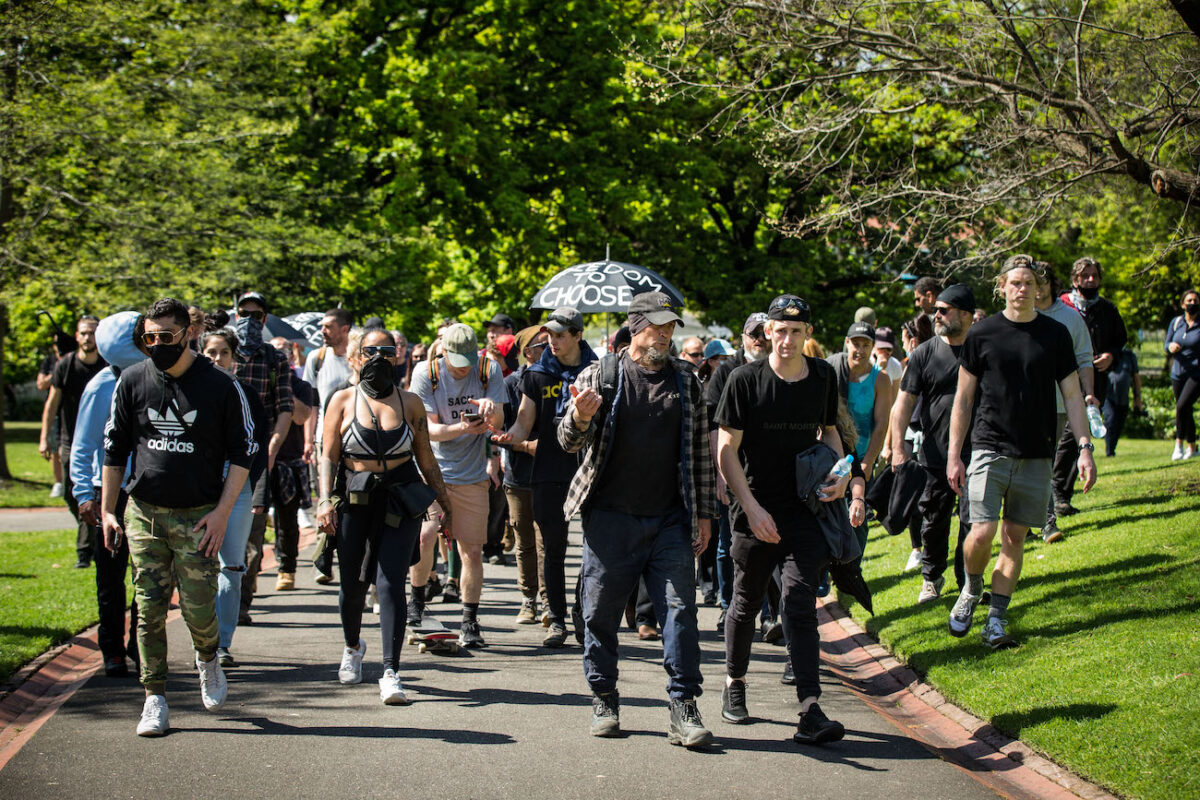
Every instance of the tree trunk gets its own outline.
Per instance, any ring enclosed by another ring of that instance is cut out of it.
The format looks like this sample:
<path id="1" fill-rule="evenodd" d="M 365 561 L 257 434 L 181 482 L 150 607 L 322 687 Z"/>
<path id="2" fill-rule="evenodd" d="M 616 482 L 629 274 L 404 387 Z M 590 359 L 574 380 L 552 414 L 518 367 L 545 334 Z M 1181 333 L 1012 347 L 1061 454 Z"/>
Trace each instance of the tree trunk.
<path id="1" fill-rule="evenodd" d="M 1171 5 L 1184 22 L 1197 37 L 1200 38 L 1200 0 L 1169 0 Z"/>
<path id="2" fill-rule="evenodd" d="M 4 361 L 4 340 L 7 334 L 8 323 L 7 314 L 7 307 L 6 303 L 0 303 L 0 480 L 11 480 L 12 476 L 7 463 L 6 440 L 4 425 L 4 417 L 7 412 L 5 401 L 3 365 Z"/>

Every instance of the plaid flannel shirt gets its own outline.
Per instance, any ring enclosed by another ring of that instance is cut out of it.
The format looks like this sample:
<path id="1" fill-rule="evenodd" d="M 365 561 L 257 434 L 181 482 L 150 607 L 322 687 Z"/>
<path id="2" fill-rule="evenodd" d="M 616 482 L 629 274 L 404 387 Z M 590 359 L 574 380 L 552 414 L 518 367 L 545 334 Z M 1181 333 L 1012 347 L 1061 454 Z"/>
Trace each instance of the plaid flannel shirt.
<path id="1" fill-rule="evenodd" d="M 716 475 L 708 438 L 707 410 L 701 386 L 690 364 L 679 359 L 672 359 L 672 365 L 681 382 L 682 433 L 680 475 L 680 491 L 691 520 L 693 539 L 699 534 L 698 519 L 717 519 L 716 491 Z M 576 452 L 586 449 L 583 462 L 572 479 L 563 511 L 568 519 L 587 505 L 597 478 L 604 468 L 615 425 L 618 424 L 625 368 L 619 365 L 612 409 L 602 405 L 586 430 L 577 429 L 573 420 L 573 398 L 558 425 L 557 439 L 566 452 Z M 580 391 L 591 389 L 603 394 L 601 384 L 601 360 L 582 370 L 575 383 Z M 604 428 L 597 439 L 596 419 L 602 416 Z"/>
<path id="2" fill-rule="evenodd" d="M 290 369 L 286 356 L 265 342 L 254 354 L 247 359 L 235 350 L 234 357 L 234 373 L 238 380 L 258 394 L 268 415 L 272 428 L 282 413 L 294 411 L 294 400 L 288 373 Z M 275 377 L 272 383 L 272 371 Z"/>

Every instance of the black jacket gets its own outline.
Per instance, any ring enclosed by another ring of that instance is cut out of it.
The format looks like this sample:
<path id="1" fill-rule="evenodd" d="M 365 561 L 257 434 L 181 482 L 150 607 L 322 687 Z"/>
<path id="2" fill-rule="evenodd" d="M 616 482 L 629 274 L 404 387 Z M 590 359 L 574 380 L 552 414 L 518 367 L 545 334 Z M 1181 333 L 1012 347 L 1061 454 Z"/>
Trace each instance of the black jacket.
<path id="1" fill-rule="evenodd" d="M 105 465 L 123 468 L 132 453 L 131 478 L 126 490 L 137 500 L 167 508 L 191 508 L 215 504 L 221 496 L 225 461 L 248 470 L 259 450 L 252 414 L 244 391 L 233 378 L 214 367 L 207 359 L 199 357 L 178 380 L 157 369 L 149 359 L 123 370 L 114 393 L 112 411 L 105 432 Z"/>

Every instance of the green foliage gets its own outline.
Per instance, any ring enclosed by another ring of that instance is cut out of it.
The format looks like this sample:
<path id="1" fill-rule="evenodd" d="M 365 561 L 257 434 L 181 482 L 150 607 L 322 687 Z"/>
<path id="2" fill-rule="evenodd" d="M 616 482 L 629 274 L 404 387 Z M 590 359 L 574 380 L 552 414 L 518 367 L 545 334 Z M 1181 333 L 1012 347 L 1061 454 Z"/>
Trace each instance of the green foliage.
<path id="1" fill-rule="evenodd" d="M 50 463 L 42 458 L 38 450 L 40 435 L 40 422 L 5 422 L 5 450 L 13 480 L 0 482 L 0 508 L 18 508 L 59 506 L 65 508 L 65 499 L 50 499 L 49 494 L 53 481 L 53 473 Z"/>

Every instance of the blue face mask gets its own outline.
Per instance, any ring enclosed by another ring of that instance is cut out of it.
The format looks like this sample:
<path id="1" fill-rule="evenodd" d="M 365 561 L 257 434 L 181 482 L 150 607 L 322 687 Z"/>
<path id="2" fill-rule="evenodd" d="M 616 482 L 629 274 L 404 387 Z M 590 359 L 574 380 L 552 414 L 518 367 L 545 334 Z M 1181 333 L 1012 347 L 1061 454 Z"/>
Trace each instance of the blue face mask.
<path id="1" fill-rule="evenodd" d="M 257 352 L 262 344 L 263 323 L 251 317 L 238 317 L 234 324 L 234 331 L 239 344 L 239 351 L 247 355 Z"/>

